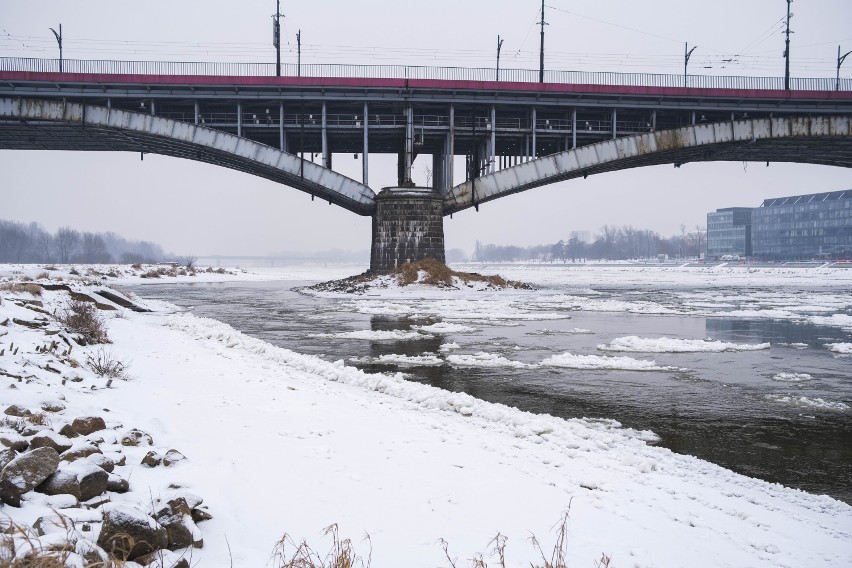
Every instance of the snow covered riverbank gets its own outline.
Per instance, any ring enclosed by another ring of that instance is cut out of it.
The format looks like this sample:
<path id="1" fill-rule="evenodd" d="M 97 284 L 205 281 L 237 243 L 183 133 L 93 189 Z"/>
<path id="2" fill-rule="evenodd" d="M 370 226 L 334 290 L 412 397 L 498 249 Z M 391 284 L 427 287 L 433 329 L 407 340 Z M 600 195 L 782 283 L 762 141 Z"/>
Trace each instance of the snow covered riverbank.
<path id="1" fill-rule="evenodd" d="M 535 415 L 408 381 L 398 375 L 367 374 L 350 367 L 287 351 L 247 336 L 219 322 L 177 312 L 165 303 L 147 302 L 150 313 L 106 312 L 111 354 L 129 365 L 130 381 L 114 381 L 110 388 L 82 389 L 86 381 L 64 385 L 49 381 L 51 372 L 33 371 L 44 380 L 0 385 L 0 407 L 64 396 L 61 420 L 104 412 L 125 426 L 146 430 L 164 447 L 176 447 L 189 459 L 167 470 L 128 462 L 129 496 L 111 496 L 116 501 L 160 496 L 175 481 L 203 498 L 214 518 L 201 524 L 205 546 L 191 554 L 199 566 L 267 566 L 276 541 L 285 533 L 324 549 L 319 533 L 331 523 L 339 523 L 341 534 L 358 542 L 366 532 L 371 537 L 373 566 L 447 566 L 439 541 L 443 537 L 462 567 L 477 552 L 488 552 L 490 539 L 499 531 L 507 537 L 507 564 L 522 567 L 539 558 L 527 539 L 532 532 L 546 545 L 553 541 L 552 526 L 570 506 L 568 545 L 571 565 L 592 565 L 604 553 L 612 558 L 611 566 L 848 566 L 852 551 L 852 507 L 835 500 L 747 478 L 711 464 L 647 444 L 654 434 L 622 428 L 610 421 L 560 419 Z M 30 368 L 44 331 L 13 323 L 23 313 L 14 299 L 33 300 L 25 292 L 1 292 L 0 321 L 10 318 L 0 345 L 16 344 L 23 350 L 0 357 L 0 369 Z M 43 502 L 26 500 L 20 509 L 2 506 L 0 513 L 20 522 L 31 522 L 48 510 Z M 45 292 L 39 299 L 49 313 L 67 301 L 66 292 Z M 81 292 L 102 289 L 74 284 Z"/>

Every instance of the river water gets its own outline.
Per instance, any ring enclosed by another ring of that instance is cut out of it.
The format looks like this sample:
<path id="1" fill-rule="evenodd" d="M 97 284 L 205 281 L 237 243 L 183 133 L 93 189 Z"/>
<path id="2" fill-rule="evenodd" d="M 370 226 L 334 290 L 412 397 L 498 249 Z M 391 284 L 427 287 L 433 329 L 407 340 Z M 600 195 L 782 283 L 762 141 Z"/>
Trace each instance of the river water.
<path id="1" fill-rule="evenodd" d="M 852 301 L 835 289 L 792 290 L 680 289 L 676 291 L 634 287 L 581 289 L 556 284 L 543 291 L 460 298 L 321 298 L 297 290 L 313 281 L 238 282 L 234 283 L 146 285 L 131 289 L 141 297 L 168 300 L 200 316 L 214 318 L 275 345 L 332 360 L 342 359 L 369 372 L 405 372 L 409 379 L 533 412 L 565 417 L 613 418 L 627 427 L 652 431 L 660 437 L 658 444 L 679 453 L 691 454 L 743 474 L 852 502 L 852 357 L 830 352 L 825 345 L 852 342 L 852 329 L 837 325 L 832 316 L 845 318 L 852 314 Z M 770 348 L 741 351 L 680 353 L 663 345 L 650 354 L 601 350 L 619 338 L 631 337 L 705 339 L 755 347 L 769 342 Z M 590 368 L 559 367 L 559 357 L 567 353 Z M 626 370 L 638 362 L 656 367 L 649 371 Z M 380 332 L 395 331 L 402 339 L 378 339 Z M 792 313 L 802 317 L 766 317 Z"/>

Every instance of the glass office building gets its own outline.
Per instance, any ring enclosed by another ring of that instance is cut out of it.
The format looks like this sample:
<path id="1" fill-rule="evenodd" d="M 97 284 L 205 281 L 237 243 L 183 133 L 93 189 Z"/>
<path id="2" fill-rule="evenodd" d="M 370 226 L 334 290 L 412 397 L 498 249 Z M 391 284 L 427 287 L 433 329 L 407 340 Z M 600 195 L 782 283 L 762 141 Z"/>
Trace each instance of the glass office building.
<path id="1" fill-rule="evenodd" d="M 827 259 L 852 259 L 852 190 L 847 190 L 764 200 L 762 206 L 752 211 L 752 239 L 754 256 L 766 260 Z"/>
<path id="2" fill-rule="evenodd" d="M 751 227 L 752 223 L 752 208 L 739 207 L 720 209 L 707 215 L 707 258 L 718 260 L 723 257 L 746 257 L 752 255 Z"/>
<path id="3" fill-rule="evenodd" d="M 733 208 L 721 209 L 707 215 L 707 257 L 718 260 L 724 256 L 751 256 L 764 260 L 852 259 L 852 190 L 767 199 L 758 208 Z"/>

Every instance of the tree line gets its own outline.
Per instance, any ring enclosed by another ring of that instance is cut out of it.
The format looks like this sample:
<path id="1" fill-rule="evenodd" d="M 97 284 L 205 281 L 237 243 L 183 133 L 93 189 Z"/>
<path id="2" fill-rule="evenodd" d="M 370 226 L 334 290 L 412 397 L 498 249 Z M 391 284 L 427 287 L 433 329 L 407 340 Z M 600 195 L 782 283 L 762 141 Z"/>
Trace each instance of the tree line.
<path id="1" fill-rule="evenodd" d="M 477 241 L 473 257 L 474 261 L 493 262 L 524 261 L 575 262 L 587 259 L 606 260 L 655 259 L 663 255 L 669 258 L 696 258 L 706 251 L 706 228 L 697 224 L 692 231 L 688 231 L 685 225 L 681 225 L 681 232 L 666 238 L 654 231 L 626 226 L 603 225 L 589 242 L 581 238 L 580 234 L 573 232 L 569 238 L 556 243 L 523 247 L 512 245 L 483 244 Z"/>
<path id="2" fill-rule="evenodd" d="M 78 263 L 148 263 L 161 261 L 166 255 L 159 245 L 145 241 L 130 241 L 113 232 L 100 233 L 84 232 L 66 227 L 59 228 L 56 232 L 50 233 L 36 223 L 27 224 L 0 219 L 0 263 L 55 263 L 59 264 Z"/>

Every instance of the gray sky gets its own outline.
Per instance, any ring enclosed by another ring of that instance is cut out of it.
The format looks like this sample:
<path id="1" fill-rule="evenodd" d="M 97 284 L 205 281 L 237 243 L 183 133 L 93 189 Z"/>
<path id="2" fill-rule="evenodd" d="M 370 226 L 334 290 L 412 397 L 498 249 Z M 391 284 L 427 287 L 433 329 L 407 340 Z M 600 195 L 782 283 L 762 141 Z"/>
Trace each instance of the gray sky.
<path id="1" fill-rule="evenodd" d="M 51 231 L 63 225 L 88 230 L 117 232 L 129 238 L 151 240 L 178 254 L 266 254 L 283 250 L 368 249 L 371 221 L 269 181 L 217 167 L 162 156 L 112 153 L 32 152 L 0 150 L 0 218 L 39 222 Z M 706 212 L 722 207 L 758 205 L 764 198 L 851 188 L 852 177 L 847 169 L 793 164 L 718 163 L 652 167 L 599 175 L 527 191 L 455 215 L 445 221 L 446 247 L 472 250 L 475 241 L 525 245 L 558 241 L 574 230 L 596 231 L 604 223 L 654 229 L 666 236 L 705 222 Z M 547 68 L 636 72 L 682 73 L 684 42 L 698 46 L 690 62 L 690 73 L 783 76 L 783 22 L 786 0 L 656 0 L 647 3 L 630 0 L 547 0 L 546 59 Z M 505 40 L 500 67 L 538 68 L 538 0 L 438 0 L 410 2 L 318 0 L 297 3 L 284 0 L 284 61 L 295 61 L 295 33 L 302 29 L 303 62 L 493 67 L 498 33 Z M 56 42 L 48 28 L 63 25 L 65 58 L 209 61 L 274 61 L 270 16 L 275 10 L 275 0 L 190 0 L 133 3 L 109 1 L 3 0 L 0 6 L 0 56 L 57 57 Z M 852 3 L 848 0 L 797 0 L 793 5 L 792 76 L 834 77 L 838 44 L 852 50 Z M 395 157 L 370 156 L 370 183 L 376 189 L 396 183 Z M 360 162 L 344 154 L 334 158 L 335 170 L 360 180 Z M 423 160 L 414 163 L 415 181 L 425 181 Z M 852 61 L 847 61 L 841 76 L 852 77 Z"/>

